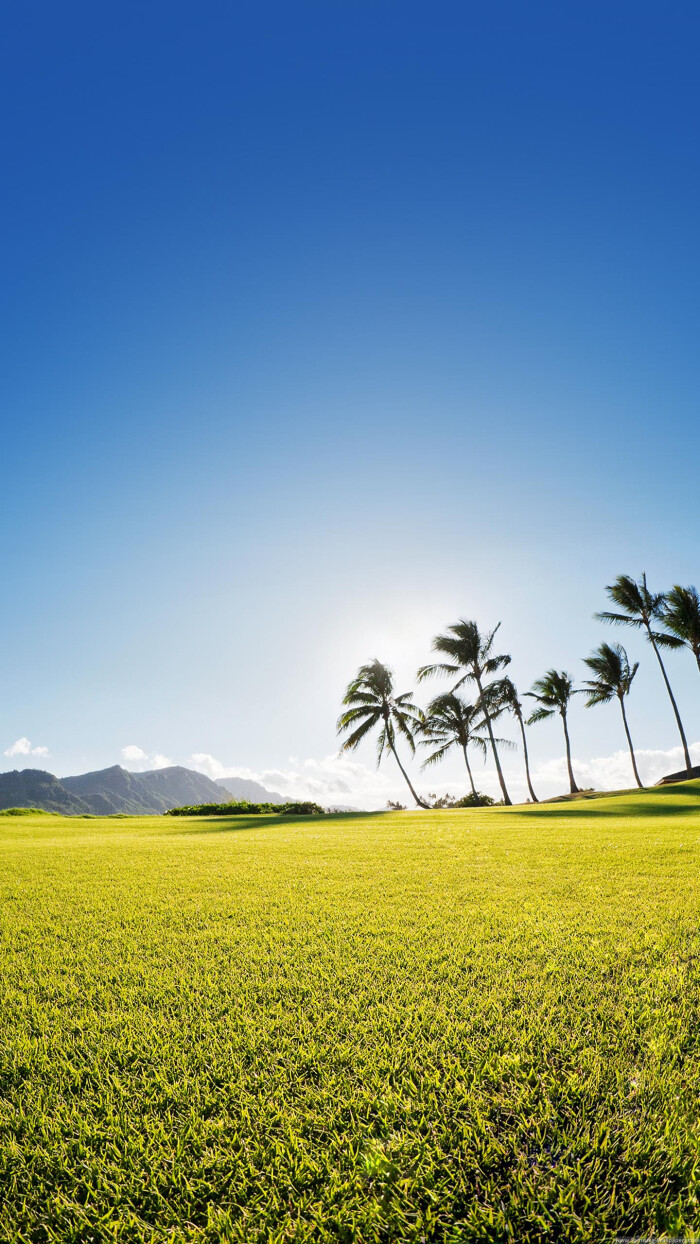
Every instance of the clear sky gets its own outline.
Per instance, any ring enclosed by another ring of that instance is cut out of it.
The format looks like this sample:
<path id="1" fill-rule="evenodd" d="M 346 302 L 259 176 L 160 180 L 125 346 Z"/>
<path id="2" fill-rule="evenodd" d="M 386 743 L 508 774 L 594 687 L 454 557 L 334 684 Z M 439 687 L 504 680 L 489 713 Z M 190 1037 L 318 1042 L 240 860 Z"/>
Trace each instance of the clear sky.
<path id="1" fill-rule="evenodd" d="M 430 636 L 461 615 L 501 629 L 521 689 L 552 664 L 582 676 L 581 658 L 608 633 L 591 619 L 614 575 L 646 569 L 653 587 L 700 580 L 698 536 L 699 6 L 687 2 L 485 3 L 399 0 L 83 3 L 12 2 L 6 7 L 0 85 L 3 139 L 1 330 L 3 585 L 0 750 L 14 752 L 4 767 L 39 765 L 64 774 L 126 760 L 132 768 L 167 760 L 266 775 L 268 783 L 366 805 L 400 789 L 392 774 L 374 779 L 372 747 L 357 754 L 357 768 L 337 765 L 334 725 L 343 688 L 359 663 L 375 655 L 393 665 L 402 691 L 428 656 Z M 627 647 L 644 661 L 630 703 L 631 726 L 641 749 L 674 749 L 676 729 L 651 656 L 631 633 Z M 622 733 L 615 709 L 575 707 L 571 733 L 582 776 L 613 774 Z M 668 662 L 692 741 L 700 740 L 700 680 L 689 656 L 672 654 Z M 532 751 L 547 794 L 562 782 L 557 724 L 532 728 Z M 422 785 L 460 791 L 461 769 L 448 765 Z"/>

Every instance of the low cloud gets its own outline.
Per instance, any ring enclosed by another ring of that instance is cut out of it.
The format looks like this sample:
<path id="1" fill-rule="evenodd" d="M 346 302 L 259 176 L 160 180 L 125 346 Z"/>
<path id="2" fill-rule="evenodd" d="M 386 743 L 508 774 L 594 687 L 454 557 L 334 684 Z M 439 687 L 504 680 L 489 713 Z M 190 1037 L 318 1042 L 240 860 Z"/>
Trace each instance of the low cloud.
<path id="1" fill-rule="evenodd" d="M 25 737 L 21 737 L 10 747 L 4 751 L 4 755 L 9 758 L 20 756 L 48 757 L 50 753 L 48 747 L 42 746 L 33 747 L 29 739 Z"/>
<path id="2" fill-rule="evenodd" d="M 397 782 L 388 770 L 374 770 L 345 756 L 332 755 L 319 759 L 302 760 L 291 756 L 287 766 L 256 770 L 246 767 L 226 765 L 209 753 L 194 753 L 190 762 L 199 771 L 214 779 L 233 777 L 256 780 L 266 788 L 299 799 L 312 799 L 324 805 L 347 804 L 367 809 L 384 807 L 388 799 L 397 799 L 401 793 L 400 776 Z"/>
<path id="3" fill-rule="evenodd" d="M 192 764 L 196 770 L 215 780 L 229 776 L 235 776 L 248 777 L 253 775 L 250 771 L 226 766 L 209 753 L 196 753 L 191 756 Z"/>
<path id="4" fill-rule="evenodd" d="M 578 785 L 604 790 L 615 790 L 635 785 L 629 750 L 620 750 L 608 756 L 598 757 L 585 761 L 574 758 L 572 763 Z M 678 746 L 667 750 L 653 749 L 635 749 L 635 755 L 642 782 L 646 785 L 653 785 L 667 774 L 684 769 L 685 763 L 682 748 Z M 536 767 L 533 777 L 533 783 L 540 782 L 568 789 L 568 777 L 565 756 L 542 763 Z M 689 748 L 693 764 L 700 764 L 700 743 L 694 743 Z"/>
<path id="5" fill-rule="evenodd" d="M 289 758 L 287 765 L 274 768 L 258 769 L 227 765 L 208 753 L 194 753 L 190 762 L 194 768 L 212 778 L 238 777 L 255 780 L 268 789 L 299 799 L 313 799 L 326 806 L 345 804 L 368 810 L 385 807 L 388 799 L 397 800 L 409 807 L 414 806 L 410 794 L 390 760 L 377 771 L 347 756 L 330 755 L 320 759 Z M 635 784 L 628 750 L 586 760 L 572 759 L 578 785 L 603 790 L 625 789 Z M 638 749 L 636 755 L 642 781 L 651 786 L 665 775 L 684 768 L 682 749 L 678 747 L 666 750 Z M 565 756 L 538 763 L 533 770 L 533 783 L 537 794 L 542 798 L 568 792 L 569 784 Z M 412 773 L 412 780 L 420 796 L 432 791 L 462 796 L 468 791 L 467 776 L 446 771 L 444 775 L 431 774 L 429 785 L 419 772 Z M 523 802 L 528 798 L 521 757 L 514 754 L 506 757 L 505 777 L 513 802 Z M 474 777 L 478 788 L 498 799 L 502 796 L 495 770 L 490 764 L 483 768 L 479 765 Z M 694 763 L 700 764 L 700 746 L 699 742 L 691 745 L 690 750 Z"/>
<path id="6" fill-rule="evenodd" d="M 137 745 L 132 744 L 121 748 L 121 754 L 125 763 L 135 767 L 137 771 L 153 770 L 172 766 L 175 762 L 163 754 L 157 753 L 148 753 Z"/>

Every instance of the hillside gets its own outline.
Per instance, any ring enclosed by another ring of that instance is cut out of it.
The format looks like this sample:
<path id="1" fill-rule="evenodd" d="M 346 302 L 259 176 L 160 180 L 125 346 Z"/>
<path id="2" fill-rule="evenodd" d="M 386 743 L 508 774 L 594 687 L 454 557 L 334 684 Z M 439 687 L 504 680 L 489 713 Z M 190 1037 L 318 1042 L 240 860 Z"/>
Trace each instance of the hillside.
<path id="1" fill-rule="evenodd" d="M 163 812 L 177 806 L 206 802 L 225 802 L 226 794 L 212 780 L 197 772 L 178 766 L 135 774 L 116 765 L 103 770 L 59 779 L 45 771 L 30 769 L 0 774 L 0 809 L 18 806 L 32 807 L 68 815 L 107 815 L 117 813 L 144 815 Z"/>
<path id="2" fill-rule="evenodd" d="M 0 774 L 0 809 L 16 807 L 32 807 L 50 812 L 59 812 L 65 815 L 83 815 L 92 811 L 91 807 L 76 794 L 72 794 L 55 776 L 45 771 L 33 769 L 26 769 L 21 771 L 15 770 Z"/>

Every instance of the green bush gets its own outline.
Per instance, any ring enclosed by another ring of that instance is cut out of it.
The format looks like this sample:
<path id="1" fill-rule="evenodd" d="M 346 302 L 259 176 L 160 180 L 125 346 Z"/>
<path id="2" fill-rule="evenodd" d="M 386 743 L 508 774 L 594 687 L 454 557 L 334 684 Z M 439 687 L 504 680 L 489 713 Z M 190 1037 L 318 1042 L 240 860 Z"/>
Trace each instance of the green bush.
<path id="1" fill-rule="evenodd" d="M 495 806 L 497 802 L 493 798 L 477 791 L 459 799 L 455 799 L 449 794 L 439 797 L 433 793 L 426 795 L 431 809 L 453 809 Z"/>
<path id="2" fill-rule="evenodd" d="M 495 806 L 496 800 L 490 796 L 478 792 L 474 793 L 470 792 L 468 795 L 456 801 L 451 805 L 455 808 L 486 807 Z"/>
<path id="3" fill-rule="evenodd" d="M 176 816 L 200 816 L 265 815 L 273 814 L 309 816 L 325 814 L 325 809 L 316 803 L 308 801 L 290 802 L 282 804 L 262 803 L 257 803 L 245 801 L 237 801 L 223 804 L 206 804 L 177 807 L 166 812 L 165 815 Z"/>
<path id="4" fill-rule="evenodd" d="M 36 807 L 13 807 L 0 810 L 0 816 L 52 815 L 60 817 L 61 813 L 53 812 L 48 812 Z"/>

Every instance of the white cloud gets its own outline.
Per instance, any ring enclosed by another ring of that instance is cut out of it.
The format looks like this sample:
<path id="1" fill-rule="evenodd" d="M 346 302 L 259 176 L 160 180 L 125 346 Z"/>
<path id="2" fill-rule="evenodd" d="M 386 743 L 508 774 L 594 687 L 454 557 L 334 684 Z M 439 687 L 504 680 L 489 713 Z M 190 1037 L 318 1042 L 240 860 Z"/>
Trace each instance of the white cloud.
<path id="1" fill-rule="evenodd" d="M 299 799 L 312 799 L 324 805 L 348 804 L 367 809 L 384 807 L 389 798 L 411 803 L 401 797 L 408 794 L 398 773 L 395 778 L 388 765 L 377 771 L 345 756 L 332 755 L 319 759 L 303 760 L 291 756 L 287 767 L 256 770 L 245 767 L 225 765 L 209 753 L 194 753 L 190 759 L 194 767 L 214 779 L 233 777 L 251 779 L 260 783 L 267 789 Z"/>
<path id="2" fill-rule="evenodd" d="M 140 747 L 132 744 L 121 748 L 122 759 L 127 763 L 135 766 L 140 771 L 158 769 L 172 766 L 175 761 L 157 752 L 149 754 Z"/>
<path id="3" fill-rule="evenodd" d="M 345 804 L 368 810 L 385 807 L 388 799 L 397 800 L 409 807 L 414 806 L 410 793 L 389 757 L 377 771 L 345 755 L 303 760 L 292 756 L 286 767 L 255 770 L 247 767 L 227 766 L 209 753 L 196 753 L 190 758 L 193 767 L 213 778 L 239 777 L 255 780 L 267 788 L 295 798 L 313 799 L 326 806 Z M 573 759 L 574 772 L 580 786 L 606 790 L 630 788 L 634 783 L 628 750 L 621 750 L 609 755 L 585 760 Z M 636 754 L 642 780 L 647 785 L 652 785 L 666 774 L 683 768 L 683 755 L 679 747 L 666 750 L 638 749 Z M 568 792 L 568 779 L 565 756 L 537 764 L 533 771 L 533 782 L 537 794 L 542 798 Z M 458 797 L 468 792 L 468 781 L 460 769 L 446 770 L 443 776 L 436 771 L 428 779 L 414 767 L 410 772 L 411 779 L 419 794 L 448 792 Z M 504 764 L 506 782 L 514 802 L 525 801 L 527 794 L 521 755 L 511 753 Z M 474 779 L 479 789 L 500 800 L 501 794 L 494 767 L 477 765 Z M 700 742 L 689 747 L 694 762 L 700 764 Z"/>
<path id="4" fill-rule="evenodd" d="M 48 748 L 44 746 L 39 746 L 33 747 L 29 739 L 25 737 L 21 737 L 9 748 L 4 751 L 4 755 L 8 757 L 25 756 L 47 757 L 50 753 Z"/>
<path id="5" fill-rule="evenodd" d="M 252 777 L 252 771 L 231 767 L 227 767 L 210 754 L 206 753 L 194 753 L 191 759 L 196 770 L 203 773 L 214 780 L 229 776 Z"/>
<path id="6" fill-rule="evenodd" d="M 598 757 L 585 761 L 574 758 L 572 764 L 577 782 L 580 786 L 589 786 L 604 790 L 622 789 L 635 785 L 629 751 L 622 749 L 608 756 Z M 635 754 L 641 779 L 645 785 L 652 785 L 665 775 L 684 769 L 683 749 L 679 746 L 668 750 L 652 749 L 636 749 Z M 568 789 L 568 779 L 565 756 L 541 763 L 533 773 L 533 784 L 540 782 Z M 693 743 L 689 749 L 694 764 L 700 764 L 700 743 Z"/>
<path id="7" fill-rule="evenodd" d="M 122 748 L 122 756 L 124 760 L 131 762 L 135 762 L 147 760 L 147 753 L 141 748 L 136 745 L 128 745 Z"/>

